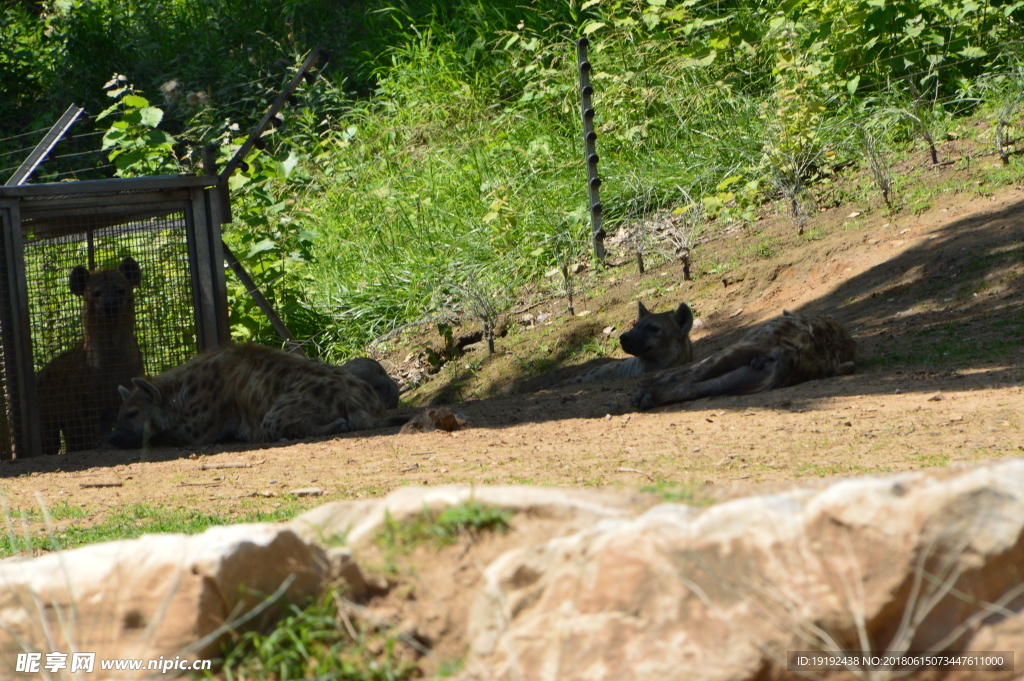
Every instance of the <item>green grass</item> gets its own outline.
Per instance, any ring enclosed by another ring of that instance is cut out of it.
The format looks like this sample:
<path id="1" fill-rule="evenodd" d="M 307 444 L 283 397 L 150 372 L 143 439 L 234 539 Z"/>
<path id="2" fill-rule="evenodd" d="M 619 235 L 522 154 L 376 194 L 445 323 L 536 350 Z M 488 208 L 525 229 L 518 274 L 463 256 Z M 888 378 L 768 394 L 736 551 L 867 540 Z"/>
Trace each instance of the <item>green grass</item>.
<path id="1" fill-rule="evenodd" d="M 306 507 L 296 504 L 286 504 L 271 511 L 252 511 L 242 516 L 227 516 L 183 508 L 161 508 L 140 504 L 120 509 L 98 524 L 80 527 L 70 523 L 50 533 L 44 528 L 26 535 L 21 524 L 23 516 L 26 521 L 38 520 L 41 516 L 37 510 L 17 511 L 10 512 L 7 517 L 8 531 L 0 537 L 0 558 L 40 550 L 62 550 L 99 542 L 136 538 L 146 533 L 173 533 L 196 534 L 218 525 L 253 522 L 273 522 L 290 519 Z M 55 521 L 85 518 L 88 514 L 87 510 L 62 503 L 49 510 L 51 518 Z"/>
<path id="2" fill-rule="evenodd" d="M 294 333 L 328 361 L 354 354 L 387 330 L 440 313 L 466 314 L 455 287 L 471 279 L 513 301 L 517 287 L 542 280 L 546 270 L 589 258 L 589 220 L 573 40 L 589 33 L 606 231 L 651 214 L 700 202 L 710 219 L 696 229 L 712 238 L 723 225 L 751 222 L 756 207 L 780 198 L 770 184 L 772 155 L 813 152 L 818 161 L 803 173 L 812 191 L 834 192 L 833 167 L 862 166 L 863 154 L 850 134 L 854 120 L 873 127 L 893 163 L 922 148 L 917 133 L 897 111 L 916 106 L 907 100 L 905 80 L 925 71 L 940 100 L 926 102 L 930 124 L 939 136 L 969 114 L 992 117 L 978 102 L 1002 95 L 979 87 L 1015 62 L 1024 8 L 1006 14 L 956 0 L 907 0 L 894 15 L 914 17 L 912 30 L 897 23 L 854 20 L 846 4 L 821 0 L 720 3 L 476 0 L 333 3 L 327 0 L 138 2 L 59 3 L 40 17 L 14 2 L 0 11 L 0 46 L 0 90 L 15 94 L 0 102 L 0 154 L 24 142 L 2 138 L 52 123 L 63 101 L 77 101 L 96 113 L 108 104 L 101 85 L 118 71 L 166 112 L 162 129 L 201 144 L 238 145 L 302 54 L 318 43 L 327 46 L 331 58 L 286 114 L 285 125 L 268 136 L 269 149 L 250 158 L 251 171 L 234 176 L 234 223 L 226 237 Z M 277 344 L 269 324 L 235 280 L 229 277 L 233 336 Z M 914 212 L 928 208 L 934 191 L 914 188 L 931 177 L 917 168 L 896 175 L 897 191 Z M 173 79 L 185 93 L 202 90 L 211 97 L 207 106 L 160 94 Z M 739 263 L 702 263 L 696 248 L 695 272 L 721 274 Z M 781 245 L 764 238 L 751 249 L 757 258 L 775 257 Z M 1020 174 L 1012 169 L 989 172 L 995 182 L 1011 182 Z M 871 42 L 873 50 L 850 49 Z"/>
<path id="3" fill-rule="evenodd" d="M 472 499 L 458 505 L 449 507 L 439 512 L 434 512 L 424 508 L 419 514 L 400 522 L 386 515 L 384 526 L 376 540 L 378 545 L 388 551 L 407 552 L 421 545 L 430 544 L 437 546 L 449 545 L 466 536 L 475 537 L 485 532 L 508 532 L 510 528 L 509 522 L 514 513 L 508 510 L 481 504 Z"/>
<path id="4" fill-rule="evenodd" d="M 714 503 L 712 499 L 700 496 L 698 488 L 683 483 L 665 480 L 659 480 L 654 483 L 642 486 L 641 491 L 659 496 L 666 503 L 684 503 L 691 506 L 702 506 Z"/>
<path id="5" fill-rule="evenodd" d="M 401 681 L 417 677 L 415 666 L 396 655 L 396 649 L 400 644 L 394 636 L 378 632 L 375 627 L 355 617 L 350 617 L 341 610 L 334 591 L 330 591 L 319 600 L 303 607 L 288 604 L 286 616 L 269 629 L 244 633 L 227 647 L 224 654 L 222 677 L 228 681 L 239 679 L 253 679 L 283 681 L 289 679 L 329 679 L 339 681 Z"/>

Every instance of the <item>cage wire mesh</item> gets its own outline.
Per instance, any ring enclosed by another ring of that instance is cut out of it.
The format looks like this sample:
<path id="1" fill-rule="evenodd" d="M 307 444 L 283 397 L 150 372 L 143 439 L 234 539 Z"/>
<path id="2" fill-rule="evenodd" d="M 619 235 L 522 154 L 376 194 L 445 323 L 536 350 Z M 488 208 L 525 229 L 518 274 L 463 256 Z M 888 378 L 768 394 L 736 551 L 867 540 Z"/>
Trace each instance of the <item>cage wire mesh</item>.
<path id="1" fill-rule="evenodd" d="M 85 214 L 69 220 L 62 236 L 25 238 L 24 255 L 34 367 L 37 378 L 44 454 L 93 448 L 113 424 L 121 400 L 116 385 L 125 384 L 135 375 L 154 375 L 181 364 L 198 352 L 185 214 L 181 213 L 109 226 L 97 218 Z M 77 265 L 94 273 L 85 280 L 85 289 L 73 293 L 68 276 Z M 127 346 L 131 325 L 127 318 L 132 297 L 134 302 L 137 355 Z M 129 257 L 136 262 L 141 276 L 133 288 L 132 275 L 121 267 Z M 55 421 L 64 438 L 54 441 Z"/>

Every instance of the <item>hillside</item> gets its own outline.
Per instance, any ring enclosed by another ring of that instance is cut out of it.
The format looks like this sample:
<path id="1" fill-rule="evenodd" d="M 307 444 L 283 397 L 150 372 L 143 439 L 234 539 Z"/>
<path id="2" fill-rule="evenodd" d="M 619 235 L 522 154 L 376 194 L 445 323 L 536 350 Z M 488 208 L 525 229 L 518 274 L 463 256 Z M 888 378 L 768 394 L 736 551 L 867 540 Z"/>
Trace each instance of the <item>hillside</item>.
<path id="1" fill-rule="evenodd" d="M 1024 244 L 1019 226 L 1024 210 L 1024 191 L 1019 186 L 979 187 L 976 180 L 991 170 L 992 158 L 983 157 L 924 171 L 935 192 L 927 209 L 890 216 L 868 204 L 838 205 L 810 219 L 804 236 L 797 236 L 790 220 L 766 207 L 755 229 L 733 227 L 699 249 L 700 277 L 682 282 L 680 265 L 666 262 L 639 278 L 630 263 L 587 275 L 586 296 L 576 300 L 577 317 L 565 315 L 563 299 L 547 298 L 510 321 L 491 358 L 479 342 L 402 398 L 406 405 L 451 401 L 469 422 L 468 430 L 399 436 L 390 430 L 260 448 L 208 447 L 195 451 L 100 452 L 2 463 L 3 492 L 12 508 L 32 511 L 36 494 L 59 508 L 57 541 L 92 541 L 90 532 L 133 533 L 163 527 L 197 528 L 234 519 L 286 516 L 327 499 L 371 498 L 405 485 L 518 483 L 644 490 L 657 497 L 706 501 L 838 476 L 921 469 L 1020 455 L 1024 448 L 1020 405 L 1024 402 Z M 853 329 L 858 343 L 858 373 L 758 395 L 714 399 L 636 413 L 629 404 L 637 379 L 537 390 L 594 359 L 595 351 L 615 356 L 615 337 L 632 323 L 637 299 L 658 310 L 689 301 L 701 320 L 693 335 L 698 359 L 726 345 L 752 326 L 785 310 L 831 314 Z M 426 364 L 424 348 L 440 339 L 428 329 L 407 331 L 383 357 L 400 376 Z M 295 497 L 291 489 L 320 487 L 323 497 Z M 776 253 L 764 258 L 751 247 L 769 239 Z M 251 467 L 204 469 L 200 466 L 242 461 Z M 33 537 L 43 528 L 41 516 L 28 517 Z M 733 262 L 723 273 L 708 271 L 718 262 Z M 110 488 L 81 488 L 95 482 L 121 483 Z M 468 327 L 454 330 L 456 338 L 473 333 Z"/>

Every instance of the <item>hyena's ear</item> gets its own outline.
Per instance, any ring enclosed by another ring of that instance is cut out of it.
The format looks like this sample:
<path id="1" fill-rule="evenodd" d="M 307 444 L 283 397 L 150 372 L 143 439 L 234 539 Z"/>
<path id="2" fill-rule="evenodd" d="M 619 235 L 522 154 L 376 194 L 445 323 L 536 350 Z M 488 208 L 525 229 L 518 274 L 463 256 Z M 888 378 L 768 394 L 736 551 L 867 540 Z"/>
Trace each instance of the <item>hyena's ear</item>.
<path id="1" fill-rule="evenodd" d="M 119 384 L 118 390 L 123 402 L 127 400 L 131 395 L 131 391 L 124 386 Z"/>
<path id="2" fill-rule="evenodd" d="M 638 301 L 638 320 L 650 315 L 650 311 L 644 306 L 642 302 Z"/>
<path id="3" fill-rule="evenodd" d="M 72 268 L 69 277 L 69 288 L 72 294 L 79 296 L 84 294 L 86 286 L 91 275 L 88 269 L 85 266 L 79 265 Z"/>
<path id="4" fill-rule="evenodd" d="M 142 275 L 140 266 L 131 256 L 127 256 L 123 260 L 119 267 L 119 270 L 133 288 L 137 287 L 141 282 Z"/>
<path id="5" fill-rule="evenodd" d="M 787 310 L 784 309 L 783 312 L 783 316 L 794 316 L 792 313 Z"/>
<path id="6" fill-rule="evenodd" d="M 687 335 L 692 328 L 694 321 L 694 317 L 691 308 L 685 303 L 681 303 L 674 314 L 674 320 L 679 327 L 680 331 L 683 335 Z"/>
<path id="7" fill-rule="evenodd" d="M 136 377 L 132 379 L 132 384 L 138 389 L 145 393 L 158 405 L 162 403 L 163 399 L 162 391 L 155 385 L 144 379 Z"/>

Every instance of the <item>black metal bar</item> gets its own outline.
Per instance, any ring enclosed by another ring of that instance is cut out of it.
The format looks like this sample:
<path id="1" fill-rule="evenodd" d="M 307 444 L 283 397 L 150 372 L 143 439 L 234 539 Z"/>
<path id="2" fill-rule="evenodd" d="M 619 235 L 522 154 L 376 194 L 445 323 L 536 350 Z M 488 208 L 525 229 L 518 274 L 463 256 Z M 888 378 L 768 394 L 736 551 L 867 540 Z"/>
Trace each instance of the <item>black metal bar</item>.
<path id="1" fill-rule="evenodd" d="M 318 46 L 308 56 L 290 82 L 280 94 L 260 121 L 252 130 L 247 139 L 221 172 L 218 179 L 220 183 L 226 182 L 237 168 L 243 164 L 244 159 L 260 137 L 272 119 L 280 123 L 276 117 L 303 78 L 316 62 L 323 54 L 323 50 Z"/>
<path id="2" fill-rule="evenodd" d="M 188 247 L 189 271 L 190 277 L 196 335 L 197 351 L 202 352 L 213 348 L 206 345 L 207 331 L 204 324 L 205 319 L 202 313 L 204 303 L 203 298 L 202 284 L 200 280 L 199 247 L 199 236 L 196 229 L 195 201 L 190 200 L 184 204 L 186 235 Z"/>
<path id="3" fill-rule="evenodd" d="M 196 309 L 196 318 L 202 317 L 202 338 L 199 345 L 201 351 L 217 347 L 221 343 L 217 331 L 218 326 L 214 267 L 218 264 L 212 260 L 210 228 L 211 224 L 204 190 L 196 188 L 192 190 L 192 214 L 196 251 L 195 262 L 197 269 L 195 281 L 199 284 L 199 297 L 202 305 Z"/>
<path id="4" fill-rule="evenodd" d="M 102 192 L 157 191 L 167 189 L 216 186 L 219 178 L 200 175 L 164 175 L 157 176 L 79 181 L 73 183 L 61 182 L 30 184 L 15 186 L 0 186 L 0 198 L 29 197 L 70 194 L 83 195 L 93 194 Z"/>
<path id="5" fill-rule="evenodd" d="M 593 126 L 594 110 L 592 104 L 593 88 L 590 83 L 589 75 L 591 68 L 588 58 L 587 48 L 590 41 L 584 37 L 577 41 L 577 57 L 580 81 L 581 105 L 587 174 L 594 254 L 597 259 L 603 261 L 606 256 L 604 244 L 605 233 L 602 226 L 602 207 L 600 201 L 599 189 L 601 182 L 597 169 L 598 157 L 596 151 L 597 134 Z"/>
<path id="6" fill-rule="evenodd" d="M 81 107 L 72 104 L 44 136 L 21 165 L 7 181 L 4 186 L 17 186 L 23 184 L 51 150 L 57 144 L 83 111 Z"/>
<path id="7" fill-rule="evenodd" d="M 230 249 L 225 242 L 221 244 L 225 260 L 271 323 L 278 335 L 284 342 L 288 350 L 301 355 L 305 354 L 301 345 L 276 313 L 270 304 L 262 294 L 256 284 Z"/>
<path id="8" fill-rule="evenodd" d="M 7 280 L 9 313 L 5 310 L 3 328 L 5 351 L 14 350 L 6 353 L 5 370 L 10 381 L 12 371 L 16 377 L 18 421 L 14 439 L 15 457 L 22 458 L 38 456 L 42 453 L 38 402 L 33 361 L 32 342 L 25 272 L 22 234 L 18 205 L 12 202 L 7 208 L 3 226 L 3 269 Z"/>
<path id="9" fill-rule="evenodd" d="M 226 182 L 204 190 L 209 222 L 208 246 L 210 250 L 214 290 L 215 290 L 214 301 L 216 315 L 216 334 L 220 344 L 230 341 L 230 329 L 228 319 L 226 284 L 223 264 L 224 260 L 222 241 L 222 225 L 231 220 L 230 194 Z M 216 177 L 216 146 L 205 146 L 202 151 L 203 171 L 208 175 Z"/>

